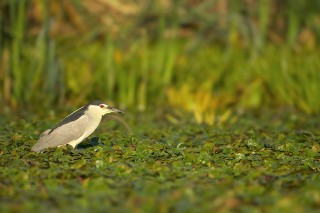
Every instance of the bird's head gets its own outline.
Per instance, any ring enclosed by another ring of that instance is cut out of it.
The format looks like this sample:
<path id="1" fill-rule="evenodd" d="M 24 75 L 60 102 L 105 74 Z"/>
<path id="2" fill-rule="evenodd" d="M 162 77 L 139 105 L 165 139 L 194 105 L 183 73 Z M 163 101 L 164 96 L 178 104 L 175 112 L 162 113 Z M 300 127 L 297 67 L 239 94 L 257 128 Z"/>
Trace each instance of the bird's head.
<path id="1" fill-rule="evenodd" d="M 95 101 L 88 104 L 88 107 L 87 112 L 91 114 L 97 114 L 102 116 L 111 113 L 125 113 L 122 111 L 117 109 L 110 106 L 106 104 L 101 101 Z"/>

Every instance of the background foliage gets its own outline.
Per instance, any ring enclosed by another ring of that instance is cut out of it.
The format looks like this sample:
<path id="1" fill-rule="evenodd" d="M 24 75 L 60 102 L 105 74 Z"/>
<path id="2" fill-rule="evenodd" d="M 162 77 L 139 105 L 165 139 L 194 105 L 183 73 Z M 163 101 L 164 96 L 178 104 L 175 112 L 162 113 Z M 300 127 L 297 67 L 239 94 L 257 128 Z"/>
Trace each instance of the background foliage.
<path id="1" fill-rule="evenodd" d="M 0 102 L 6 107 L 18 109 L 21 105 L 32 110 L 35 102 L 41 108 L 57 103 L 82 104 L 88 100 L 95 99 L 108 100 L 120 106 L 143 110 L 150 106 L 168 106 L 193 113 L 197 121 L 212 124 L 219 122 L 220 117 L 224 115 L 228 118 L 229 111 L 266 107 L 275 108 L 288 106 L 310 114 L 318 113 L 320 109 L 320 100 L 315 98 L 319 89 L 320 71 L 318 43 L 320 35 L 319 1 L 266 1 L 262 0 L 230 1 L 215 0 L 203 1 L 150 1 L 146 0 L 132 1 L 119 1 L 87 0 L 81 1 L 3 0 L 0 4 Z"/>

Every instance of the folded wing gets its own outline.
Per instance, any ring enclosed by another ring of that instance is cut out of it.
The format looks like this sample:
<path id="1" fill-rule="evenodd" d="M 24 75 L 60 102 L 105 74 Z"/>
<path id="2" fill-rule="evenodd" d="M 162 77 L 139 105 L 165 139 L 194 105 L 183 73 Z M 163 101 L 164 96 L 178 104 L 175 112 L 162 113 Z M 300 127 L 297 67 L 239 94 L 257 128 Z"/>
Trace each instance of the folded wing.
<path id="1" fill-rule="evenodd" d="M 59 126 L 51 131 L 46 130 L 45 132 L 40 135 L 40 138 L 36 144 L 32 147 L 32 151 L 38 152 L 44 149 L 51 147 L 55 147 L 61 145 L 65 145 L 72 141 L 76 140 L 82 136 L 86 130 L 87 126 L 88 118 L 85 114 L 78 119 L 64 124 L 60 126 Z"/>

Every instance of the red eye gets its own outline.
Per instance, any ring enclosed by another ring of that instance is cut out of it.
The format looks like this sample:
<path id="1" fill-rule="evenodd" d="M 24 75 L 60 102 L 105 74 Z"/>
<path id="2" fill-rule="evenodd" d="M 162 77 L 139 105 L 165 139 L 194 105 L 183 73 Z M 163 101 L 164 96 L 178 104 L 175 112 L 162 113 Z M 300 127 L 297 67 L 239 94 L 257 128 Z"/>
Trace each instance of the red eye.
<path id="1" fill-rule="evenodd" d="M 104 108 L 106 107 L 102 104 L 98 105 L 101 107 L 99 108 Z"/>

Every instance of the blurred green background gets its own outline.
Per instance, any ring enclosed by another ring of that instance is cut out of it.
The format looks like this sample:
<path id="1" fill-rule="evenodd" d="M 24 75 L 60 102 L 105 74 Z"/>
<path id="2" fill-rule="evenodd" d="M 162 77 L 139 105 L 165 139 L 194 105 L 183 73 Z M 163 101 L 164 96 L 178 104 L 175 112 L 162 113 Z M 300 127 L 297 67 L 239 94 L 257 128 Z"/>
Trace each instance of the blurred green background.
<path id="1" fill-rule="evenodd" d="M 298 212 L 319 212 L 320 204 L 320 47 L 320 0 L 314 0 L 77 0 L 0 0 L 0 212 L 127 212 Z M 43 153 L 30 152 L 44 129 L 52 128 L 59 119 L 86 103 L 98 98 L 126 112 L 125 116 L 113 117 L 106 122 L 102 122 L 94 134 L 74 149 L 66 147 L 48 149 Z"/>
<path id="2" fill-rule="evenodd" d="M 65 104 L 80 106 L 90 100 L 101 99 L 125 109 L 144 111 L 155 107 L 190 113 L 198 123 L 214 124 L 228 119 L 233 112 L 267 109 L 291 109 L 310 114 L 317 114 L 320 110 L 320 100 L 318 96 L 320 89 L 320 53 L 319 49 L 320 27 L 320 1 L 282 0 L 178 0 L 174 1 L 128 0 L 115 1 L 101 0 L 66 1 L 18 0 L 1 0 L 0 5 L 0 103 L 2 112 L 15 111 L 21 108 L 32 111 Z"/>

